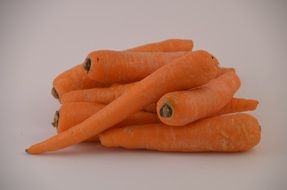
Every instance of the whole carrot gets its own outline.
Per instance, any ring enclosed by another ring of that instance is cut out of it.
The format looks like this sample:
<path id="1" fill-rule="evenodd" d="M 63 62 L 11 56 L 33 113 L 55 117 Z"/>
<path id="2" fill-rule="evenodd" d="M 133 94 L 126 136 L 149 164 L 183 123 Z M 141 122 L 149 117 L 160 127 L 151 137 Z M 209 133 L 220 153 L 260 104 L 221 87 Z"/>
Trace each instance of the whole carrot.
<path id="1" fill-rule="evenodd" d="M 90 79 L 83 70 L 82 65 L 82 64 L 74 67 L 62 73 L 55 78 L 53 82 L 52 95 L 57 99 L 61 100 L 61 96 L 66 93 L 75 90 L 86 89 L 105 86 L 106 85 L 100 84 Z M 144 45 L 137 47 L 129 49 L 126 51 L 141 52 L 163 52 L 186 51 L 191 51 L 193 46 L 193 44 L 192 40 L 170 39 L 171 40 L 167 40 Z"/>
<path id="2" fill-rule="evenodd" d="M 134 113 L 142 109 L 158 99 L 163 95 L 171 91 L 188 89 L 205 84 L 210 80 L 216 77 L 219 71 L 218 63 L 211 54 L 202 50 L 195 51 L 177 59 L 171 63 L 160 68 L 138 83 L 121 96 L 87 119 L 79 124 L 67 130 L 44 141 L 29 147 L 26 151 L 31 154 L 38 154 L 50 151 L 55 151 L 86 140 L 102 132 L 124 120 Z M 142 93 L 147 91 L 150 93 Z"/>
<path id="3" fill-rule="evenodd" d="M 163 96 L 157 103 L 157 113 L 160 120 L 164 123 L 168 125 L 178 126 L 182 126 L 192 122 L 199 119 L 209 116 L 217 112 L 227 104 L 232 98 L 237 89 L 240 87 L 240 81 L 237 75 L 233 71 L 229 71 L 224 73 L 217 78 L 212 80 L 204 86 L 191 90 L 185 91 L 171 92 Z"/>
<path id="4" fill-rule="evenodd" d="M 58 133 L 60 133 L 74 126 L 75 125 L 80 123 L 105 107 L 107 105 L 85 102 L 72 102 L 70 103 L 62 104 L 61 108 L 55 113 L 53 124 L 57 129 Z M 137 112 L 132 115 L 125 120 L 117 124 L 116 127 L 137 124 L 143 124 L 159 122 L 159 121 L 156 114 L 144 112 Z"/>
<path id="5" fill-rule="evenodd" d="M 89 54 L 84 63 L 83 66 L 87 73 L 88 77 L 96 81 L 100 81 L 104 83 L 126 83 L 133 82 L 141 80 L 159 68 L 169 63 L 173 60 L 182 56 L 189 52 L 130 52 L 126 51 L 124 52 L 105 50 L 100 51 L 95 51 Z"/>
<path id="6" fill-rule="evenodd" d="M 100 140 L 101 144 L 107 147 L 122 147 L 130 149 L 143 149 L 163 151 L 190 152 L 232 152 L 247 151 L 259 143 L 260 139 L 261 133 L 259 124 L 255 117 L 245 114 L 240 113 L 240 114 L 220 116 L 217 116 L 201 120 L 182 127 L 169 126 L 159 123 L 155 124 L 137 125 L 110 129 L 100 134 Z"/>

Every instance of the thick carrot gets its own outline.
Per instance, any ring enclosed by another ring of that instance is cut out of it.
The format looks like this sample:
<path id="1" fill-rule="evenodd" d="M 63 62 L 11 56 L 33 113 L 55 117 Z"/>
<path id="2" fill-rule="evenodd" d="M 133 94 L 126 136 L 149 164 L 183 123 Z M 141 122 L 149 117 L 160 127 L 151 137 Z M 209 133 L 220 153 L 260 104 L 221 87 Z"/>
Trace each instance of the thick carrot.
<path id="1" fill-rule="evenodd" d="M 96 82 L 90 79 L 83 70 L 82 65 L 83 64 L 76 66 L 62 73 L 55 78 L 53 82 L 52 94 L 55 98 L 60 99 L 63 94 L 71 91 L 76 90 L 92 88 L 99 87 L 103 86 L 103 84 L 99 84 Z M 193 46 L 193 44 L 192 40 L 191 40 L 169 39 L 171 40 L 167 40 L 154 43 L 150 44 L 147 44 L 137 47 L 126 50 L 128 51 L 139 52 L 137 51 L 146 52 L 158 52 L 187 51 L 191 51 Z"/>
<path id="2" fill-rule="evenodd" d="M 31 154 L 38 154 L 50 151 L 55 151 L 86 140 L 102 132 L 124 120 L 134 113 L 142 109 L 158 99 L 163 95 L 171 91 L 188 89 L 205 84 L 210 80 L 216 77 L 219 71 L 218 62 L 207 52 L 202 50 L 190 52 L 190 53 L 160 68 L 138 83 L 121 96 L 87 119 L 79 124 L 67 130 L 44 141 L 34 145 L 33 145 L 25 151 Z"/>
<path id="3" fill-rule="evenodd" d="M 209 116 L 217 112 L 227 104 L 232 98 L 237 89 L 240 87 L 240 80 L 234 71 L 230 71 L 224 73 L 217 78 L 212 80 L 204 86 L 191 90 L 185 91 L 171 92 L 163 96 L 157 103 L 157 113 L 160 120 L 164 123 L 168 125 L 178 126 L 182 126 L 192 122 L 199 119 Z"/>
<path id="4" fill-rule="evenodd" d="M 55 114 L 54 120 L 53 123 L 55 128 L 56 126 L 58 133 L 60 133 L 74 126 L 75 125 L 80 123 L 94 114 L 105 107 L 105 105 L 101 104 L 92 103 L 86 102 L 72 102 L 70 103 L 62 104 L 61 108 Z M 122 126 L 137 124 L 143 124 L 159 122 L 159 119 L 158 119 L 156 114 L 144 112 L 137 112 L 129 117 L 125 120 L 121 122 L 116 125 L 117 127 Z"/>
<path id="5" fill-rule="evenodd" d="M 257 100 L 251 99 L 236 98 L 232 98 L 230 102 L 227 104 L 220 110 L 216 113 L 213 115 L 218 115 L 225 114 L 234 113 L 238 112 L 251 111 L 256 109 L 259 102 Z"/>
<path id="6" fill-rule="evenodd" d="M 142 52 L 165 52 L 184 51 L 191 51 L 193 47 L 193 42 L 192 40 L 180 39 L 168 39 L 170 40 L 166 40 L 154 43 L 147 44 L 133 48 L 127 50 L 127 51 Z"/>
<path id="7" fill-rule="evenodd" d="M 101 144 L 107 147 L 122 147 L 130 149 L 145 149 L 163 151 L 190 152 L 232 152 L 247 151 L 259 143 L 261 136 L 260 126 L 255 117 L 247 114 L 239 113 L 241 114 L 219 116 L 203 119 L 185 126 L 181 127 L 170 126 L 158 123 L 156 124 L 136 125 L 119 128 L 110 129 L 100 134 L 100 140 Z"/>
<path id="8" fill-rule="evenodd" d="M 131 52 L 125 51 L 125 52 L 106 50 L 99 51 L 95 51 L 89 54 L 86 60 L 83 64 L 83 66 L 87 73 L 88 77 L 96 81 L 100 81 L 104 83 L 126 83 L 133 82 L 141 80 L 156 70 L 164 65 L 169 63 L 173 60 L 187 54 L 189 52 Z"/>

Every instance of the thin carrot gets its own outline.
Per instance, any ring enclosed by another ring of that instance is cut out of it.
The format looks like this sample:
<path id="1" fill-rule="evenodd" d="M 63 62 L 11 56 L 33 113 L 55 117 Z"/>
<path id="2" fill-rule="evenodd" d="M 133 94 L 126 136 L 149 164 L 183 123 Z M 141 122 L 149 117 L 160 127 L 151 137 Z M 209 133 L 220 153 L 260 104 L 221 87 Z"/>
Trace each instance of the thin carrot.
<path id="1" fill-rule="evenodd" d="M 181 127 L 170 126 L 162 124 L 152 124 L 128 126 L 119 128 L 110 129 L 100 134 L 100 140 L 101 144 L 107 147 L 123 147 L 129 149 L 143 149 L 163 151 L 190 152 L 232 152 L 247 151 L 259 143 L 261 136 L 260 126 L 255 117 L 247 114 L 239 113 L 241 114 L 219 116 L 203 119 L 185 126 Z"/>
<path id="2" fill-rule="evenodd" d="M 101 50 L 90 53 L 83 64 L 84 69 L 86 70 L 87 74 L 91 79 L 105 83 L 126 83 L 133 82 L 141 80 L 159 68 L 171 62 L 175 59 L 187 54 L 189 52 L 131 52 L 125 51 L 125 52 L 106 50 Z"/>
<path id="3" fill-rule="evenodd" d="M 101 104 L 92 103 L 86 102 L 72 102 L 70 103 L 62 104 L 61 108 L 55 113 L 53 124 L 57 129 L 58 133 L 60 133 L 74 126 L 75 125 L 80 123 L 91 116 L 105 107 L 105 105 Z M 129 117 L 125 120 L 117 124 L 116 127 L 137 124 L 143 124 L 159 122 L 159 121 L 156 114 L 149 113 L 145 112 L 137 112 Z"/>
<path id="4" fill-rule="evenodd" d="M 232 98 L 230 102 L 227 104 L 220 110 L 216 113 L 213 115 L 217 115 L 226 114 L 240 112 L 251 111 L 256 109 L 259 102 L 257 100 L 251 99 L 236 98 Z"/>
<path id="5" fill-rule="evenodd" d="M 147 44 L 133 48 L 127 50 L 127 51 L 140 52 L 165 52 L 184 51 L 191 51 L 193 47 L 193 42 L 192 40 L 180 39 L 168 39 L 170 40 L 166 40 L 154 43 Z"/>
<path id="6" fill-rule="evenodd" d="M 188 89 L 205 84 L 211 79 L 216 77 L 219 71 L 218 63 L 211 54 L 202 50 L 195 51 L 177 59 L 171 63 L 160 68 L 138 83 L 127 92 L 106 106 L 101 110 L 84 121 L 77 125 L 67 130 L 44 141 L 34 145 L 27 149 L 27 153 L 34 154 L 38 154 L 50 151 L 55 151 L 86 140 L 115 125 L 124 120 L 134 113 L 142 109 L 158 99 L 163 95 L 171 91 Z"/>
<path id="7" fill-rule="evenodd" d="M 52 95 L 57 99 L 61 100 L 61 96 L 65 93 L 75 90 L 86 89 L 98 87 L 102 87 L 103 85 L 104 84 L 99 84 L 96 82 L 90 79 L 83 70 L 82 65 L 82 64 L 74 67 L 62 73 L 55 78 L 53 82 Z M 137 47 L 129 49 L 126 51 L 139 52 L 137 51 L 146 52 L 158 52 L 187 51 L 191 51 L 193 46 L 193 44 L 192 40 L 170 39 L 171 40 L 167 40 L 144 45 Z"/>
<path id="8" fill-rule="evenodd" d="M 168 125 L 178 126 L 182 126 L 192 122 L 199 119 L 209 116 L 217 112 L 227 104 L 232 98 L 237 89 L 240 87 L 240 80 L 234 71 L 229 71 L 224 73 L 217 78 L 210 81 L 210 82 L 203 86 L 192 90 L 186 91 L 171 92 L 163 96 L 157 103 L 157 113 L 160 120 L 164 123 Z"/>

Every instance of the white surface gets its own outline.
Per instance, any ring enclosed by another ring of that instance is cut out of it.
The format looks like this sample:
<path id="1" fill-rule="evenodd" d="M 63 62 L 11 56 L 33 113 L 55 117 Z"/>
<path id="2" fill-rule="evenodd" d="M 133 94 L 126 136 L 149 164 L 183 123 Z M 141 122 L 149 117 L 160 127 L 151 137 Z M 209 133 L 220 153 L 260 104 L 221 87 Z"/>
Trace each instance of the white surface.
<path id="1" fill-rule="evenodd" d="M 255 189 L 266 190 L 273 189 L 280 190 L 287 189 L 287 144 L 286 107 L 287 87 L 286 83 L 287 29 L 287 1 L 169 1 L 153 1 L 149 2 L 131 1 L 55 1 L 7 1 L 0 1 L 0 82 L 1 86 L 0 143 L 1 152 L 0 163 L 0 190 L 30 189 L 53 190 L 62 189 L 164 189 Z M 237 96 L 256 98 L 260 100 L 259 108 L 255 113 L 262 126 L 262 141 L 253 151 L 240 154 L 193 154 L 163 153 L 143 151 L 129 151 L 117 149 L 106 149 L 92 144 L 79 145 L 51 154 L 33 156 L 23 153 L 26 147 L 55 133 L 50 124 L 54 111 L 60 106 L 50 95 L 52 79 L 59 73 L 81 62 L 89 51 L 97 49 L 123 49 L 148 42 L 162 40 L 169 38 L 192 38 L 195 43 L 195 49 L 204 48 L 215 54 L 220 60 L 222 65 L 236 68 L 242 80 L 242 86 Z"/>

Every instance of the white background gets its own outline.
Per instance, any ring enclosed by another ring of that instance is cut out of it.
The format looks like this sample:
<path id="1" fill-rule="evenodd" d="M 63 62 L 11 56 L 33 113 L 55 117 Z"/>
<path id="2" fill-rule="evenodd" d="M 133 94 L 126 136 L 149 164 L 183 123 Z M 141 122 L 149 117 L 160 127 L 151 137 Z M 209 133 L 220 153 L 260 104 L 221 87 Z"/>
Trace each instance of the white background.
<path id="1" fill-rule="evenodd" d="M 0 152 L 0 190 L 30 189 L 53 190 L 62 189 L 146 189 L 241 189 L 280 190 L 287 189 L 287 128 L 286 124 L 287 114 L 286 104 L 287 90 L 286 78 L 287 62 L 287 1 L 145 1 L 6 1 L 1 0 L 0 5 L 0 106 Z M 94 144 L 81 144 L 55 153 L 36 156 L 24 154 L 24 148 L 56 133 L 50 124 L 55 110 L 59 108 L 58 102 L 54 100 L 50 94 L 52 80 L 59 73 L 83 61 L 88 52 L 98 49 L 124 49 L 148 42 L 163 40 L 169 38 L 190 38 L 194 40 L 196 49 L 205 49 L 215 54 L 223 66 L 236 68 L 242 80 L 242 86 L 237 95 L 243 97 L 259 99 L 260 104 L 254 115 L 258 118 L 262 126 L 262 142 L 251 151 L 238 154 L 189 153 L 185 154 L 175 153 L 162 153 L 146 151 L 130 151 L 119 149 L 106 149 Z"/>

